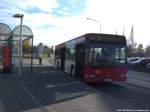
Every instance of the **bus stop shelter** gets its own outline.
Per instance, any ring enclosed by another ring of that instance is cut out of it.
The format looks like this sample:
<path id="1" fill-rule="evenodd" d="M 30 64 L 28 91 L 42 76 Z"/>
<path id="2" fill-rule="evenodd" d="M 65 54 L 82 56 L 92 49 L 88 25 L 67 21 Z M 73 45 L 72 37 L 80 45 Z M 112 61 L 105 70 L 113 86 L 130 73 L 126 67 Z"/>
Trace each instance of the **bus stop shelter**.
<path id="1" fill-rule="evenodd" d="M 22 47 L 22 64 L 21 66 L 24 67 L 29 67 L 31 68 L 31 72 L 32 72 L 33 64 L 33 60 L 32 56 L 33 57 L 32 53 L 33 39 L 33 35 L 32 31 L 28 26 L 24 25 L 22 25 L 22 44 L 23 44 Z M 19 26 L 16 26 L 12 32 L 12 64 L 16 66 L 14 67 L 16 67 L 20 66 L 19 63 L 19 50 L 20 34 L 20 26 L 21 28 L 20 24 Z"/>
<path id="2" fill-rule="evenodd" d="M 11 40 L 12 36 L 11 33 L 12 33 L 11 29 L 8 25 L 1 23 L 0 24 L 0 71 L 5 71 L 9 72 L 11 69 Z"/>
<path id="3" fill-rule="evenodd" d="M 20 27 L 21 27 L 20 25 L 15 27 L 13 30 L 7 25 L 3 23 L 0 23 L 0 71 L 9 72 L 11 71 L 12 67 L 16 68 L 21 65 L 19 65 L 19 49 Z M 32 72 L 33 64 L 32 52 L 33 44 L 33 35 L 32 31 L 28 26 L 24 25 L 22 25 L 22 45 L 23 43 L 22 52 L 22 67 L 26 67 L 26 66 L 31 68 L 31 72 Z"/>

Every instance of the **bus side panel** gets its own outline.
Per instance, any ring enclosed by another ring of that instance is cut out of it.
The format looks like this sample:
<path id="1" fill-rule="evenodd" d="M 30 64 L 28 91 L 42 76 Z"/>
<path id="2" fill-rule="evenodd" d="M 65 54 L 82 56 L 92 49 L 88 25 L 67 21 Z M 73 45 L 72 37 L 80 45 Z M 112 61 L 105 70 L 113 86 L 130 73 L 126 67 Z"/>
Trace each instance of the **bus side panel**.
<path id="1" fill-rule="evenodd" d="M 65 72 L 73 76 L 75 76 L 75 61 L 73 60 L 65 60 Z"/>

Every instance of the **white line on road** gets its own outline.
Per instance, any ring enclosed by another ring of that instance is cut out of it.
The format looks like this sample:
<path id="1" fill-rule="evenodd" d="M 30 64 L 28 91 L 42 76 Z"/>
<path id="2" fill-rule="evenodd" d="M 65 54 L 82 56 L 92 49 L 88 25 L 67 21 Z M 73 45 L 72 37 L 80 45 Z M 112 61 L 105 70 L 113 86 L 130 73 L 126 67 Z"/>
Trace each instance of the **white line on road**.
<path id="1" fill-rule="evenodd" d="M 69 83 L 58 84 L 58 86 L 66 86 L 74 84 L 80 84 L 80 82 L 67 82 Z"/>
<path id="2" fill-rule="evenodd" d="M 52 84 L 51 85 L 47 84 L 46 84 L 46 86 L 45 84 L 46 88 L 53 88 L 57 86 Z"/>

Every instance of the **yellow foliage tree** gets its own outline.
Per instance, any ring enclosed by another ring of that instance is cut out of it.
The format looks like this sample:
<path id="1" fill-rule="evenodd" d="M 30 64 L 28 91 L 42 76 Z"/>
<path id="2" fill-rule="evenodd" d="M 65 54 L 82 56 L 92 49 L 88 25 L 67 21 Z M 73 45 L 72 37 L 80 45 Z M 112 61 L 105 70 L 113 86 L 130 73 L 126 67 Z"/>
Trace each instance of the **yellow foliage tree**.
<path id="1" fill-rule="evenodd" d="M 28 39 L 29 40 L 25 40 L 23 46 L 23 47 L 25 50 L 29 50 L 31 46 L 30 44 L 30 40 Z"/>

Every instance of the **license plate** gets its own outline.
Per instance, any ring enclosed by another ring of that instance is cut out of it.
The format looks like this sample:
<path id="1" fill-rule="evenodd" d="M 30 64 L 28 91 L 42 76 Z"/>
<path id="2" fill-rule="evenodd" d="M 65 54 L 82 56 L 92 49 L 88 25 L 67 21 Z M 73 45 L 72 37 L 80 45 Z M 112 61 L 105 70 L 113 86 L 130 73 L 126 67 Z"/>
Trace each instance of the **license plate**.
<path id="1" fill-rule="evenodd" d="M 111 79 L 105 79 L 105 81 L 109 81 L 109 82 L 113 80 Z"/>

